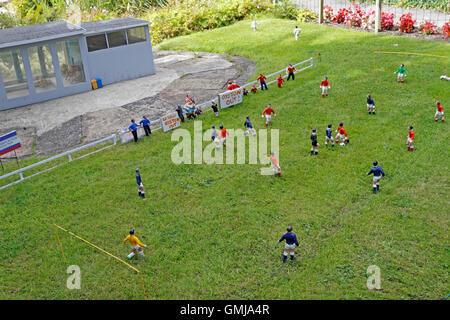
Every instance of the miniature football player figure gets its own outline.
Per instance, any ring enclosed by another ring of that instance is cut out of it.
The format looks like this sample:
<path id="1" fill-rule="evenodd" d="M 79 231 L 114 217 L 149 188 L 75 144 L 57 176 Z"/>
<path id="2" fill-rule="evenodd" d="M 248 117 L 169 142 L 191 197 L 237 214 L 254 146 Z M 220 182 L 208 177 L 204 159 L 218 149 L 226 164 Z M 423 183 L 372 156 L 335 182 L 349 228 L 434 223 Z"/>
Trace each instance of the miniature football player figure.
<path id="1" fill-rule="evenodd" d="M 407 140 L 406 144 L 408 148 L 409 151 L 413 152 L 414 150 L 414 142 L 415 134 L 413 128 L 413 126 L 409 126 L 409 131 Z"/>
<path id="2" fill-rule="evenodd" d="M 333 148 L 334 146 L 334 140 L 332 134 L 332 124 L 328 124 L 328 126 L 326 130 L 325 145 L 328 147 L 329 142 L 331 141 L 331 144 Z"/>
<path id="3" fill-rule="evenodd" d="M 250 134 L 254 136 L 256 135 L 256 131 L 253 127 L 250 121 L 249 116 L 247 116 L 246 118 L 246 122 L 245 120 L 244 125 L 247 130 L 244 134 L 244 135 L 248 135 Z"/>
<path id="4" fill-rule="evenodd" d="M 140 241 L 135 235 L 135 230 L 133 229 L 129 231 L 129 235 L 124 239 L 123 244 L 125 245 L 128 240 L 129 240 L 132 251 L 127 257 L 127 259 L 130 259 L 134 257 L 138 251 L 141 256 L 144 256 L 143 248 L 144 248 L 148 247 Z"/>
<path id="5" fill-rule="evenodd" d="M 397 74 L 397 82 L 399 82 L 404 83 L 404 79 L 407 75 L 406 69 L 404 68 L 404 64 L 401 64 L 397 71 L 393 73 L 396 74 Z"/>
<path id="6" fill-rule="evenodd" d="M 264 109 L 262 113 L 262 115 L 263 119 L 265 115 L 266 119 L 266 122 L 265 126 L 267 127 L 269 123 L 271 123 L 272 116 L 271 118 L 272 113 L 273 113 L 275 117 L 276 115 L 274 111 L 271 106 L 271 104 L 269 104 L 268 103 L 267 108 Z"/>
<path id="7" fill-rule="evenodd" d="M 281 177 L 281 168 L 278 163 L 277 159 L 274 152 L 272 150 L 271 152 L 270 159 L 271 159 L 273 171 L 275 176 Z"/>
<path id="8" fill-rule="evenodd" d="M 445 121 L 444 116 L 444 112 L 443 107 L 440 102 L 441 101 L 437 101 L 436 104 L 435 122 L 438 122 L 439 119 L 442 120 L 443 124 Z"/>
<path id="9" fill-rule="evenodd" d="M 287 233 L 286 233 L 279 239 L 278 243 L 283 242 L 281 241 L 286 241 L 284 250 L 283 255 L 283 263 L 285 263 L 287 259 L 288 255 L 290 255 L 290 260 L 292 261 L 294 260 L 295 250 L 295 246 L 299 247 L 299 244 L 296 235 L 292 232 L 293 228 L 289 225 L 287 228 Z"/>
<path id="10" fill-rule="evenodd" d="M 373 165 L 374 167 L 365 175 L 369 175 L 373 174 L 373 193 L 376 194 L 379 189 L 379 182 L 381 179 L 381 178 L 385 176 L 385 174 L 381 166 L 378 166 L 378 162 L 374 160 Z"/>
<path id="11" fill-rule="evenodd" d="M 369 114 L 371 114 L 375 115 L 375 104 L 373 99 L 369 93 L 367 96 L 367 110 Z"/>
<path id="12" fill-rule="evenodd" d="M 322 98 L 325 98 L 323 97 L 328 96 L 328 91 L 330 88 L 330 84 L 327 77 L 325 76 L 323 81 L 321 83 L 320 87 L 322 90 Z"/>
<path id="13" fill-rule="evenodd" d="M 317 139 L 317 135 L 316 128 L 313 128 L 312 131 L 310 138 L 312 142 L 311 153 L 311 155 L 318 155 L 319 145 Z"/>
<path id="14" fill-rule="evenodd" d="M 339 141 L 341 146 L 344 146 L 346 142 L 347 144 L 349 141 L 346 130 L 344 129 L 342 121 L 341 124 L 340 122 L 337 131 L 336 129 L 337 134 L 335 138 L 336 143 L 337 142 Z"/>

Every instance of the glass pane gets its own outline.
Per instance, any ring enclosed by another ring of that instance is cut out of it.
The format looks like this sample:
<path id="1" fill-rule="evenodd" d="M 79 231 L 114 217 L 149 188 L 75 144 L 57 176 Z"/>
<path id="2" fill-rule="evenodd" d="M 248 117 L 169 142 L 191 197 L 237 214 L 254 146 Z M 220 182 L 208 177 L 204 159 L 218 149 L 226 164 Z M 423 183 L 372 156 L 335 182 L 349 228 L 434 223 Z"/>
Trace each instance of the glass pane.
<path id="1" fill-rule="evenodd" d="M 82 59 L 78 41 L 77 39 L 70 40 L 59 42 L 56 45 L 59 62 L 64 86 L 67 86 L 83 82 L 85 82 L 85 78 Z"/>
<path id="2" fill-rule="evenodd" d="M 2 75 L 4 85 L 6 90 L 7 98 L 9 99 L 29 95 L 28 85 L 24 69 L 22 57 L 20 50 L 16 49 L 14 50 L 0 51 L 0 71 Z"/>
<path id="3" fill-rule="evenodd" d="M 52 57 L 49 44 L 42 46 L 37 46 L 28 48 L 28 52 L 30 64 L 32 72 L 33 79 L 36 92 L 41 92 L 58 88 L 57 85 L 54 69 Z"/>
<path id="4" fill-rule="evenodd" d="M 123 31 L 117 31 L 119 32 L 114 32 L 108 33 L 108 44 L 110 48 L 119 46 L 126 45 L 125 32 Z"/>
<path id="5" fill-rule="evenodd" d="M 90 52 L 98 50 L 106 49 L 107 47 L 105 34 L 102 34 L 98 35 L 90 36 L 86 38 L 88 47 L 88 51 Z"/>
<path id="6" fill-rule="evenodd" d="M 146 41 L 146 38 L 145 27 L 137 27 L 139 28 L 135 28 L 129 29 L 127 30 L 128 42 L 129 44 Z"/>

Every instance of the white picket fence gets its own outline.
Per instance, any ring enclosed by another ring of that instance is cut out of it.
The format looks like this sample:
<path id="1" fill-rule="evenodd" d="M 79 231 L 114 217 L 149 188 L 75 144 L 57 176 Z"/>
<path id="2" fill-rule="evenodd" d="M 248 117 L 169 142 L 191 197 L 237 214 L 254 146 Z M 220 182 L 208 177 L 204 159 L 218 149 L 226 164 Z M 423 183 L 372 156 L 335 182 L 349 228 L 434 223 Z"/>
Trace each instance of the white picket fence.
<path id="1" fill-rule="evenodd" d="M 25 167 L 6 174 L 0 177 L 0 180 L 16 175 L 18 175 L 19 179 L 6 185 L 0 186 L 0 190 L 2 190 L 16 184 L 42 173 L 52 170 L 66 163 L 59 164 L 28 176 L 24 176 L 24 172 L 60 158 L 68 156 L 68 162 L 83 158 L 87 156 L 101 151 L 116 145 L 117 143 L 117 135 L 115 134 L 99 140 L 98 140 L 49 158 Z M 108 142 L 113 140 L 113 144 L 104 147 L 76 158 L 72 158 L 72 154 L 85 149 Z M 313 67 L 313 58 L 311 58 L 293 65 L 295 67 L 301 66 L 307 64 L 305 67 L 295 71 L 295 74 Z M 129 131 L 125 131 L 118 134 L 119 138 L 123 143 L 133 141 L 131 133 Z M 213 99 L 197 105 L 202 111 L 206 111 L 211 110 L 210 105 L 214 100 L 218 104 L 218 98 Z M 151 120 L 152 132 L 162 128 L 161 119 Z M 268 79 L 278 76 L 279 74 L 286 73 L 282 78 L 287 78 L 286 69 L 282 69 L 265 77 Z M 258 80 L 256 80 L 241 86 L 246 88 L 258 82 Z M 141 137 L 145 134 L 142 128 L 138 128 L 138 136 Z M 271 85 L 277 81 L 275 77 L 275 79 L 267 82 L 267 85 Z"/>

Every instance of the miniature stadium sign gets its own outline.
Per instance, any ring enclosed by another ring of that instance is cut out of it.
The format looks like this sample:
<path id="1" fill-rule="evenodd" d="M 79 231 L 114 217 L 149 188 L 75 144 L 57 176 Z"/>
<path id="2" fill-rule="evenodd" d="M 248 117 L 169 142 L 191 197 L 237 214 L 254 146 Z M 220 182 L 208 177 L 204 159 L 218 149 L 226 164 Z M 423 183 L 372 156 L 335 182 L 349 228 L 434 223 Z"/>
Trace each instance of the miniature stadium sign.
<path id="1" fill-rule="evenodd" d="M 173 113 L 165 116 L 161 118 L 161 125 L 163 129 L 164 132 L 166 132 L 175 128 L 179 127 L 181 123 L 181 119 L 179 117 L 177 113 Z"/>
<path id="2" fill-rule="evenodd" d="M 16 131 L 12 131 L 12 132 L 6 134 L 2 136 L 0 136 L 0 156 L 2 155 L 10 152 L 21 147 L 21 145 L 17 135 Z"/>
<path id="3" fill-rule="evenodd" d="M 238 88 L 233 90 L 227 91 L 218 95 L 219 99 L 220 107 L 222 109 L 230 107 L 237 104 L 241 103 L 243 99 L 243 92 L 242 88 Z"/>

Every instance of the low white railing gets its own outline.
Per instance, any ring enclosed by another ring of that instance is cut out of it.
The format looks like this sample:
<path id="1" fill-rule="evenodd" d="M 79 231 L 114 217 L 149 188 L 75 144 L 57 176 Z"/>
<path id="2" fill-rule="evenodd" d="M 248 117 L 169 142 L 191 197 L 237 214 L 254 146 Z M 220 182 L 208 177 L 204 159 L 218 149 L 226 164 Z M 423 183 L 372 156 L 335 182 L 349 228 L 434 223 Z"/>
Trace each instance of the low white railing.
<path id="1" fill-rule="evenodd" d="M 117 137 L 115 134 L 105 138 L 95 141 L 71 150 L 67 151 L 63 153 L 46 159 L 28 166 L 0 176 L 0 180 L 16 175 L 19 175 L 20 179 L 6 185 L 0 186 L 0 190 L 4 189 L 8 187 L 16 184 L 28 179 L 41 173 L 49 171 L 63 164 L 60 164 L 52 167 L 25 177 L 23 173 L 26 171 L 57 159 L 68 156 L 68 162 L 83 158 L 87 156 L 106 149 L 116 145 L 117 141 Z M 71 157 L 73 153 L 89 148 L 93 146 L 107 142 L 113 140 L 113 144 L 105 147 L 83 155 L 79 157 L 75 158 Z"/>

